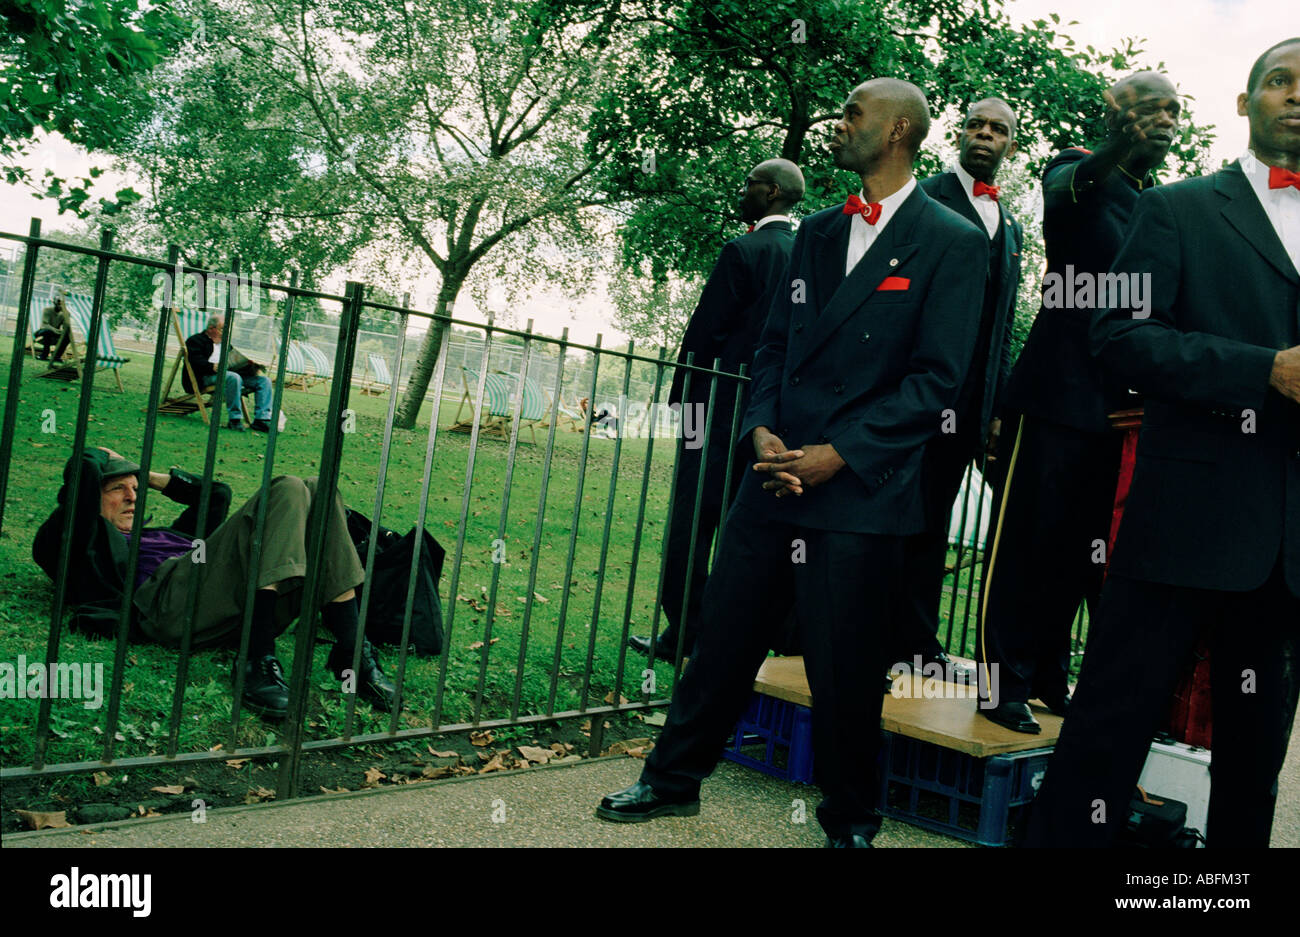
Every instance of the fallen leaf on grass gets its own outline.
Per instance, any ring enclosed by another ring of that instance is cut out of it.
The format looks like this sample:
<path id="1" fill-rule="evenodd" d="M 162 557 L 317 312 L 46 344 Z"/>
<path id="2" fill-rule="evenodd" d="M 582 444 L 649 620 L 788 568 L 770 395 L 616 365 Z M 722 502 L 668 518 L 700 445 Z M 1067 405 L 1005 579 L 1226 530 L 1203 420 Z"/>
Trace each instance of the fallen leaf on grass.
<path id="1" fill-rule="evenodd" d="M 484 646 L 484 642 L 480 641 L 476 641 L 468 646 L 468 649 L 475 650 L 480 649 Z M 487 643 L 490 645 L 497 643 L 501 638 L 493 638 Z"/>
<path id="2" fill-rule="evenodd" d="M 477 747 L 485 747 L 493 743 L 494 737 L 492 730 L 483 730 L 481 731 L 475 731 L 470 733 L 470 738 L 471 744 Z"/>
<path id="3" fill-rule="evenodd" d="M 93 776 L 94 783 L 96 787 L 106 786 L 110 784 L 112 780 L 111 776 L 106 772 L 100 771 L 94 773 Z"/>
<path id="4" fill-rule="evenodd" d="M 496 771 L 507 770 L 501 754 L 495 754 L 486 765 L 479 769 L 478 774 L 484 774 Z"/>
<path id="5" fill-rule="evenodd" d="M 319 788 L 323 793 L 330 794 L 340 794 L 349 792 L 347 788 L 343 787 L 340 787 L 336 789 L 332 789 L 322 786 Z"/>
<path id="6" fill-rule="evenodd" d="M 178 795 L 184 793 L 186 787 L 180 783 L 175 785 L 157 786 L 150 788 L 151 791 L 171 795 Z"/>
<path id="7" fill-rule="evenodd" d="M 527 761 L 537 763 L 546 764 L 556 754 L 552 749 L 529 746 L 518 746 L 518 751 Z"/>
<path id="8" fill-rule="evenodd" d="M 453 775 L 459 771 L 460 766 L 427 766 L 422 770 L 421 777 L 428 779 L 436 779 Z"/>
<path id="9" fill-rule="evenodd" d="M 365 771 L 365 782 L 364 786 L 369 787 L 373 787 L 378 786 L 380 780 L 388 777 L 375 766 Z"/>
<path id="10" fill-rule="evenodd" d="M 224 763 L 226 766 L 237 769 L 242 767 L 250 760 L 247 758 L 228 759 Z"/>
<path id="11" fill-rule="evenodd" d="M 457 752 L 451 751 L 438 751 L 434 749 L 429 744 L 425 747 L 430 754 L 436 757 L 442 758 L 459 757 Z"/>
<path id="12" fill-rule="evenodd" d="M 603 701 L 608 704 L 614 704 L 614 691 L 611 690 L 604 698 Z M 628 702 L 627 698 L 620 694 L 618 697 L 618 705 L 623 705 Z"/>
<path id="13" fill-rule="evenodd" d="M 666 712 L 660 711 L 644 714 L 644 722 L 649 725 L 662 726 L 666 724 Z"/>
<path id="14" fill-rule="evenodd" d="M 66 819 L 66 811 L 52 811 L 48 812 L 23 810 L 19 809 L 15 811 L 23 822 L 32 830 L 39 830 L 45 828 L 67 828 L 72 826 Z"/>

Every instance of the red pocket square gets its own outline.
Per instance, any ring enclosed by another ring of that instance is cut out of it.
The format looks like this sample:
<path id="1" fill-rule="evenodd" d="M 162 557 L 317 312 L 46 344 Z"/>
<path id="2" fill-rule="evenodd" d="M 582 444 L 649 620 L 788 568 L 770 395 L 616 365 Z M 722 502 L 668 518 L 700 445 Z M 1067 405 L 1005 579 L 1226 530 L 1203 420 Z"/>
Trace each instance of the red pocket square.
<path id="1" fill-rule="evenodd" d="M 877 289 L 880 291 L 905 291 L 909 289 L 910 285 L 910 278 L 891 276 L 884 279 Z"/>

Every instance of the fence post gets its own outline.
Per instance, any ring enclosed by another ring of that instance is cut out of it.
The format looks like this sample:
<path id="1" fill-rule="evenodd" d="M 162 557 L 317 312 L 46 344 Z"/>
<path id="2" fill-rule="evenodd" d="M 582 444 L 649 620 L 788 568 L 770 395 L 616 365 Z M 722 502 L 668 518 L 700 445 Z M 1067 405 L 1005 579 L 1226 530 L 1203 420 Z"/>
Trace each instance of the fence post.
<path id="1" fill-rule="evenodd" d="M 38 246 L 28 241 L 21 283 L 9 378 L 3 418 L 3 428 L 0 432 L 0 533 L 3 533 L 3 520 L 16 422 L 16 414 L 22 375 L 25 341 L 29 334 L 29 313 L 35 277 Z M 33 217 L 29 227 L 29 239 L 40 238 L 41 220 Z"/>

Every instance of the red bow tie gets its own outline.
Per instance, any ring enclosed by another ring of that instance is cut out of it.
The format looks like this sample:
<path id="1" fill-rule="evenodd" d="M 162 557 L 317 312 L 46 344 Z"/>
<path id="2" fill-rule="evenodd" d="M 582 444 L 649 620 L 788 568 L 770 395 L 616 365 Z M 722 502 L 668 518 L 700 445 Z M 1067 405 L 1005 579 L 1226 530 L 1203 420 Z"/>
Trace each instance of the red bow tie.
<path id="1" fill-rule="evenodd" d="M 753 224 L 749 224 L 747 228 L 747 233 L 751 233 L 755 230 L 755 225 Z"/>
<path id="2" fill-rule="evenodd" d="M 848 198 L 841 213 L 850 215 L 859 213 L 868 224 L 875 225 L 880 219 L 883 209 L 881 203 L 876 202 L 864 203 L 858 195 L 852 194 Z"/>
<path id="3" fill-rule="evenodd" d="M 987 195 L 994 201 L 998 201 L 1000 192 L 1000 188 L 997 186 L 989 185 L 979 180 L 974 180 L 973 194 L 976 198 L 982 195 Z"/>
<path id="4" fill-rule="evenodd" d="M 1270 167 L 1269 176 L 1269 189 L 1280 189 L 1288 187 L 1294 187 L 1300 191 L 1300 173 L 1280 167 Z"/>

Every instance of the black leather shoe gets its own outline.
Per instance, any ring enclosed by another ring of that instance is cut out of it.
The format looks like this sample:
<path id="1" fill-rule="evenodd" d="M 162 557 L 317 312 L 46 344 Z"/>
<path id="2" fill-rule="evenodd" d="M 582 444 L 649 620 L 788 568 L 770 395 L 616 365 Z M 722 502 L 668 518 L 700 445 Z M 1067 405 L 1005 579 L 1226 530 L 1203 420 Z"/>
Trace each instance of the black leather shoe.
<path id="1" fill-rule="evenodd" d="M 624 790 L 605 796 L 595 811 L 597 818 L 618 822 L 643 822 L 661 816 L 695 816 L 699 814 L 699 795 L 689 799 L 660 797 L 647 785 L 639 781 Z"/>
<path id="2" fill-rule="evenodd" d="M 1072 698 L 1071 694 L 1067 691 L 1059 693 L 1046 694 L 1042 693 L 1036 694 L 1036 698 L 1040 700 L 1051 712 L 1061 717 L 1065 716 Z"/>
<path id="3" fill-rule="evenodd" d="M 226 428 L 229 430 L 241 433 L 245 431 L 242 421 L 238 420 L 229 420 Z"/>
<path id="4" fill-rule="evenodd" d="M 1042 730 L 1040 725 L 1033 716 L 1027 703 L 1011 701 L 1006 701 L 991 709 L 977 708 L 978 713 L 998 724 L 1013 731 L 1029 734 L 1040 734 Z"/>
<path id="5" fill-rule="evenodd" d="M 843 837 L 832 837 L 828 835 L 826 844 L 826 848 L 873 848 L 872 843 L 865 837 L 860 834 L 853 834 Z"/>
<path id="6" fill-rule="evenodd" d="M 254 419 L 251 424 L 251 429 L 255 432 L 270 433 L 270 428 L 266 420 Z"/>
<path id="7" fill-rule="evenodd" d="M 676 636 L 661 634 L 655 644 L 654 659 L 672 662 L 676 657 Z M 628 637 L 628 644 L 632 649 L 649 658 L 651 641 L 648 636 L 633 635 Z M 689 636 L 684 644 L 683 657 L 689 657 L 693 649 Z"/>
<path id="8" fill-rule="evenodd" d="M 369 702 L 376 708 L 385 712 L 391 712 L 397 699 L 397 688 L 383 672 L 375 656 L 373 647 L 368 639 L 363 639 L 361 657 L 355 685 L 358 697 Z M 339 679 L 343 679 L 343 671 L 351 667 L 352 652 L 343 652 L 341 644 L 335 644 L 327 660 L 327 666 Z"/>
<path id="9" fill-rule="evenodd" d="M 267 718 L 280 719 L 286 717 L 289 698 L 289 689 L 284 679 L 282 667 L 274 655 L 268 655 L 259 659 L 250 659 L 245 664 L 242 702 L 244 707 Z M 234 681 L 234 668 L 232 668 L 232 684 Z"/>

